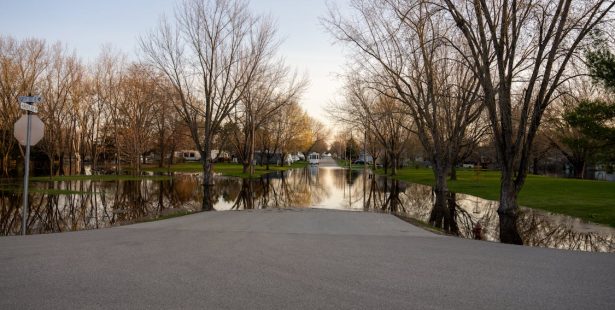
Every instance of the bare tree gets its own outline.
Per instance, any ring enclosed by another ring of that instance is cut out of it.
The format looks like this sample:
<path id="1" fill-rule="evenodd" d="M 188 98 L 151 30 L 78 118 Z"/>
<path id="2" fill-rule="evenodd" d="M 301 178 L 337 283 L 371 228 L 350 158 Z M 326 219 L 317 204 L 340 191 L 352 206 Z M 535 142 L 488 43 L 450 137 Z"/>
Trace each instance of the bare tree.
<path id="1" fill-rule="evenodd" d="M 446 16 L 427 1 L 418 0 L 411 1 L 380 0 L 376 1 L 356 0 L 351 3 L 357 14 L 354 18 L 345 18 L 333 9 L 325 23 L 331 33 L 339 40 L 347 43 L 354 48 L 355 66 L 369 89 L 402 104 L 412 118 L 414 128 L 407 128 L 416 132 L 423 147 L 431 158 L 436 179 L 436 191 L 444 204 L 448 188 L 446 178 L 459 153 L 462 142 L 466 135 L 466 128 L 478 118 L 483 110 L 478 82 L 467 65 L 462 62 L 462 56 L 449 41 L 452 26 L 446 22 Z"/>
<path id="2" fill-rule="evenodd" d="M 50 176 L 58 173 L 64 175 L 64 159 L 67 152 L 71 147 L 74 129 L 72 120 L 75 112 L 72 108 L 75 103 L 73 99 L 81 99 L 78 97 L 74 98 L 74 89 L 78 87 L 83 76 L 83 69 L 81 64 L 74 53 L 70 54 L 67 51 L 60 43 L 56 43 L 49 49 L 49 65 L 44 78 L 41 84 L 43 90 L 42 94 L 45 99 L 45 103 L 39 107 L 42 119 L 46 124 L 45 131 L 45 138 L 41 147 L 47 155 L 49 159 Z M 58 162 L 57 166 L 55 163 L 56 159 Z"/>
<path id="3" fill-rule="evenodd" d="M 334 118 L 351 126 L 358 126 L 362 131 L 364 138 L 373 136 L 379 145 L 383 146 L 385 150 L 385 173 L 390 165 L 392 175 L 396 175 L 400 162 L 400 157 L 406 141 L 411 133 L 408 129 L 414 127 L 408 112 L 401 103 L 390 96 L 383 95 L 381 91 L 374 91 L 368 82 L 356 74 L 350 74 L 346 83 L 346 101 L 338 107 L 332 107 L 329 112 Z M 370 147 L 374 156 L 374 147 Z"/>
<path id="4" fill-rule="evenodd" d="M 244 134 L 243 150 L 239 154 L 245 154 L 243 159 L 244 173 L 248 172 L 252 176 L 254 172 L 254 167 L 253 163 L 254 159 L 256 131 L 262 128 L 265 123 L 272 121 L 272 117 L 276 115 L 280 115 L 281 110 L 286 106 L 296 101 L 307 84 L 305 79 L 299 80 L 296 73 L 291 76 L 289 68 L 285 66 L 283 62 L 276 60 L 277 64 L 267 64 L 262 66 L 253 77 L 242 96 L 239 107 L 241 117 Z M 274 144 L 277 146 L 273 151 L 279 147 L 281 139 L 275 139 L 277 143 Z M 278 121 L 277 126 L 283 126 Z"/>
<path id="5" fill-rule="evenodd" d="M 250 14 L 246 1 L 238 0 L 188 0 L 178 7 L 175 14 L 175 25 L 162 18 L 157 30 L 140 39 L 140 44 L 149 62 L 162 72 L 171 82 L 179 96 L 179 103 L 176 107 L 190 129 L 192 138 L 202 157 L 205 195 L 209 197 L 209 189 L 213 183 L 213 173 L 211 155 L 214 138 L 220 131 L 229 114 L 236 106 L 261 64 L 272 55 L 272 50 L 276 45 L 274 39 L 275 29 L 268 19 Z M 203 202 L 203 209 L 211 209 L 211 204 L 206 197 Z"/>
<path id="6" fill-rule="evenodd" d="M 47 63 L 47 51 L 45 42 L 41 40 L 31 39 L 20 41 L 13 38 L 0 35 L 0 168 L 2 175 L 8 175 L 11 156 L 17 149 L 17 142 L 13 137 L 13 125 L 20 115 L 20 112 L 17 97 L 23 95 L 30 93 L 36 94 L 38 90 L 36 87 L 46 69 Z"/>
<path id="7" fill-rule="evenodd" d="M 121 96 L 120 102 L 117 108 L 120 117 L 118 119 L 121 132 L 116 143 L 121 146 L 122 153 L 130 160 L 133 169 L 133 173 L 140 174 L 141 169 L 142 157 L 145 152 L 153 148 L 154 138 L 152 134 L 155 130 L 155 118 L 157 110 L 161 107 L 168 98 L 164 93 L 164 89 L 160 88 L 161 83 L 157 81 L 158 77 L 156 73 L 149 70 L 144 66 L 137 64 L 131 64 L 123 75 L 122 82 L 120 86 Z"/>
<path id="8" fill-rule="evenodd" d="M 526 179 L 532 145 L 545 110 L 558 95 L 558 87 L 568 78 L 567 65 L 576 56 L 586 37 L 594 27 L 602 22 L 615 6 L 615 2 L 608 0 L 573 1 L 569 0 L 499 0 L 493 1 L 475 0 L 471 1 L 453 0 L 443 0 L 441 7 L 447 9 L 458 28 L 465 45 L 470 47 L 464 58 L 472 68 L 482 88 L 502 174 L 501 183 L 499 212 L 501 221 L 500 236 L 503 243 L 522 243 L 521 239 L 515 228 L 518 209 L 517 197 Z"/>
<path id="9" fill-rule="evenodd" d="M 125 56 L 121 53 L 112 49 L 110 46 L 106 46 L 102 50 L 95 64 L 94 73 L 94 91 L 95 111 L 99 113 L 95 121 L 95 128 L 92 133 L 95 136 L 91 139 L 96 142 L 92 144 L 93 164 L 94 168 L 97 168 L 99 154 L 105 154 L 105 158 L 112 153 L 115 161 L 115 173 L 119 175 L 121 168 L 121 154 L 120 145 L 118 144 L 120 132 L 120 114 L 118 109 L 121 99 L 120 86 L 122 82 L 122 75 L 125 69 L 126 63 Z"/>

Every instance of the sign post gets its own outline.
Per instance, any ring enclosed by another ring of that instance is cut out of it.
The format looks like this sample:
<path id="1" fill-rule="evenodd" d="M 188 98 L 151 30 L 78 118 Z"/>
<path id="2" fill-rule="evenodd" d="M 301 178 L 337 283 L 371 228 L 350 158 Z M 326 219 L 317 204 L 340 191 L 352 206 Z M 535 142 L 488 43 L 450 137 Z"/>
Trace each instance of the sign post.
<path id="1" fill-rule="evenodd" d="M 44 131 L 44 126 L 37 126 L 37 138 L 35 141 L 31 141 L 32 135 L 32 113 L 37 113 L 38 110 L 34 103 L 40 103 L 43 99 L 39 96 L 19 96 L 20 108 L 27 111 L 27 117 L 26 126 L 25 141 L 23 141 L 23 117 L 15 123 L 14 135 L 20 142 L 20 144 L 25 145 L 26 149 L 25 158 L 24 185 L 23 196 L 22 225 L 22 235 L 26 235 L 27 231 L 28 207 L 29 174 L 30 158 L 30 150 L 31 144 L 35 144 L 42 138 L 42 134 Z M 39 117 L 34 116 L 39 123 L 42 124 L 38 118 Z"/>

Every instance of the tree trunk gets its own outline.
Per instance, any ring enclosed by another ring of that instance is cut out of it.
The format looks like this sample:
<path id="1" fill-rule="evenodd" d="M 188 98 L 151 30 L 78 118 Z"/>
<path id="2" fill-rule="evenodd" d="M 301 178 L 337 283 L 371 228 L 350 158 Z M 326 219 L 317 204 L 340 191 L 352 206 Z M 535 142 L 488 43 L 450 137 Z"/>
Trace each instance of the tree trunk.
<path id="1" fill-rule="evenodd" d="M 64 174 L 65 176 L 64 169 L 64 159 L 65 155 L 64 152 L 61 152 L 59 155 L 59 168 L 58 166 L 59 175 L 63 176 Z"/>
<path id="2" fill-rule="evenodd" d="M 585 177 L 585 161 L 583 160 L 576 160 L 572 162 L 575 178 L 580 179 L 584 179 Z"/>
<path id="3" fill-rule="evenodd" d="M 250 176 L 253 176 L 255 172 L 254 162 L 255 148 L 255 128 L 256 127 L 252 126 L 249 143 L 250 143 L 249 147 L 248 162 L 249 172 Z M 261 152 L 261 161 L 262 159 L 262 150 Z"/>
<path id="4" fill-rule="evenodd" d="M 500 198 L 498 212 L 500 223 L 500 240 L 502 243 L 519 244 L 524 244 L 518 232 L 517 226 L 518 210 L 518 205 L 517 198 L 518 194 L 513 179 L 514 175 L 513 174 L 512 169 L 506 169 L 503 167 L 502 172 Z"/>
<path id="5" fill-rule="evenodd" d="M 429 224 L 435 227 L 439 228 L 452 235 L 459 235 L 459 230 L 455 218 L 456 206 L 457 208 L 455 193 L 434 189 L 435 199 L 433 208 L 430 214 Z"/>
<path id="6" fill-rule="evenodd" d="M 389 157 L 388 153 L 385 153 L 384 159 L 384 163 L 383 168 L 384 166 L 384 174 L 387 175 L 388 173 Z"/>
<path id="7" fill-rule="evenodd" d="M 201 161 L 203 168 L 203 194 L 202 211 L 210 211 L 214 210 L 213 205 L 213 190 L 214 182 L 213 169 L 213 165 L 211 161 L 211 143 L 212 139 L 206 134 L 204 139 L 203 148 L 201 152 Z"/>
<path id="8" fill-rule="evenodd" d="M 163 134 L 162 134 L 159 140 L 160 150 L 159 154 L 160 158 L 158 165 L 159 168 L 161 168 L 164 166 L 165 154 L 165 148 L 166 150 L 165 144 L 163 140 Z M 164 134 L 164 131 L 163 132 Z"/>
<path id="9" fill-rule="evenodd" d="M 211 162 L 206 158 L 202 159 L 203 167 L 203 192 L 202 211 L 214 211 L 213 204 L 213 168 Z"/>
<path id="10" fill-rule="evenodd" d="M 397 154 L 391 154 L 392 159 L 391 162 L 391 175 L 393 176 L 397 175 L 397 171 L 398 161 L 399 155 Z"/>
<path id="11" fill-rule="evenodd" d="M 452 165 L 451 169 L 450 170 L 450 180 L 452 181 L 456 181 L 457 179 L 457 171 L 455 165 Z"/>

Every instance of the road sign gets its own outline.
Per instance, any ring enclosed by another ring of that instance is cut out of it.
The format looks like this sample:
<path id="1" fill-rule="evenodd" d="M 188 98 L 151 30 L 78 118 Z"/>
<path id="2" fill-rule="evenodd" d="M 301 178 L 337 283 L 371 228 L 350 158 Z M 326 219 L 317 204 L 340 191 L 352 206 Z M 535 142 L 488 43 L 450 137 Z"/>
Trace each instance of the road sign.
<path id="1" fill-rule="evenodd" d="M 30 103 L 30 104 L 34 103 L 38 103 L 42 102 L 42 97 L 40 96 L 19 96 L 18 98 L 19 102 L 24 103 Z"/>
<path id="2" fill-rule="evenodd" d="M 38 113 L 38 109 L 35 105 L 23 102 L 22 103 L 21 101 L 20 106 L 22 110 L 30 111 L 34 113 Z"/>
<path id="3" fill-rule="evenodd" d="M 30 145 L 34 145 L 38 143 L 42 139 L 44 135 L 44 124 L 37 115 L 30 115 L 31 121 Z M 27 127 L 28 115 L 22 115 L 22 117 L 15 123 L 14 128 L 14 137 L 18 140 L 21 145 L 26 146 L 27 132 Z"/>

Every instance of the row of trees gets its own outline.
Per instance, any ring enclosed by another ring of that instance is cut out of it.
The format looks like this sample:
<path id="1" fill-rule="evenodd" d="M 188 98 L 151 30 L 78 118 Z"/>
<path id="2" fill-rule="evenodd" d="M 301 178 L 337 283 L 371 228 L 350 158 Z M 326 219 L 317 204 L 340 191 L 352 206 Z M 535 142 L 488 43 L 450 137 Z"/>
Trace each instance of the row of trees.
<path id="1" fill-rule="evenodd" d="M 128 163 L 139 173 L 142 155 L 148 151 L 157 151 L 160 158 L 166 158 L 176 147 L 186 145 L 185 129 L 173 107 L 174 97 L 172 90 L 160 75 L 147 66 L 136 62 L 127 62 L 125 56 L 105 47 L 96 61 L 87 66 L 73 53 L 60 43 L 49 45 L 42 40 L 30 39 L 19 41 L 11 37 L 1 36 L 0 41 L 0 94 L 2 107 L 0 113 L 0 155 L 2 159 L 0 166 L 3 175 L 9 175 L 16 161 L 21 158 L 20 149 L 12 135 L 13 124 L 22 113 L 18 104 L 17 97 L 28 93 L 39 94 L 45 99 L 39 106 L 39 115 L 45 124 L 45 136 L 35 150 L 45 155 L 48 166 L 46 170 L 50 175 L 64 174 L 66 165 L 70 173 L 82 173 L 84 168 L 83 161 L 92 161 L 93 168 L 99 167 L 101 161 L 113 161 L 117 172 L 123 163 Z"/>
<path id="2" fill-rule="evenodd" d="M 49 45 L 38 39 L 17 40 L 6 36 L 0 37 L 0 135 L 1 170 L 6 176 L 20 157 L 20 149 L 12 135 L 12 125 L 20 115 L 17 97 L 29 93 L 43 95 L 44 103 L 39 106 L 40 116 L 46 125 L 45 139 L 36 147 L 47 156 L 50 175 L 65 173 L 64 167 L 69 166 L 71 172 L 83 172 L 82 161 L 91 159 L 94 169 L 104 162 L 113 162 L 117 173 L 127 162 L 135 173 L 140 173 L 143 154 L 154 152 L 161 166 L 170 161 L 175 150 L 198 149 L 203 160 L 204 184 L 212 184 L 212 150 L 224 150 L 236 156 L 243 163 L 245 172 L 253 172 L 254 155 L 257 149 L 268 154 L 309 151 L 323 143 L 327 133 L 322 124 L 307 115 L 298 102 L 308 82 L 290 69 L 277 55 L 276 27 L 270 19 L 250 13 L 245 1 L 226 0 L 222 1 L 190 0 L 177 7 L 174 21 L 162 19 L 157 29 L 139 39 L 143 60 L 130 61 L 120 52 L 105 47 L 93 64 L 87 65 L 60 43 Z"/>
<path id="3" fill-rule="evenodd" d="M 500 216 L 500 237 L 503 242 L 522 243 L 515 228 L 518 209 L 517 197 L 525 181 L 531 161 L 534 143 L 546 112 L 554 103 L 568 95 L 568 87 L 579 73 L 574 66 L 583 59 L 582 51 L 589 47 L 589 36 L 596 27 L 604 27 L 612 15 L 613 2 L 602 0 L 581 1 L 563 0 L 430 1 L 422 0 L 352 0 L 352 15 L 345 16 L 333 6 L 323 23 L 335 38 L 350 47 L 346 102 L 332 109 L 337 118 L 350 124 L 359 125 L 384 148 L 395 172 L 400 147 L 408 138 L 408 132 L 415 135 L 431 162 L 436 180 L 437 203 L 446 204 L 447 176 L 466 151 L 482 143 L 493 144 L 501 173 L 500 201 L 498 212 Z"/>
<path id="4" fill-rule="evenodd" d="M 157 28 L 140 39 L 140 45 L 149 64 L 165 77 L 177 95 L 177 111 L 188 127 L 193 141 L 202 157 L 205 197 L 212 197 L 209 193 L 213 184 L 213 173 L 210 155 L 217 137 L 233 145 L 244 165 L 244 171 L 253 172 L 253 162 L 256 144 L 259 139 L 262 150 L 286 152 L 304 148 L 308 151 L 319 141 L 324 140 L 322 125 L 306 117 L 297 106 L 298 99 L 306 85 L 305 79 L 299 78 L 275 55 L 280 42 L 276 40 L 276 27 L 269 17 L 251 14 L 247 2 L 240 0 L 188 0 L 179 5 L 172 22 L 163 18 Z M 203 208 L 207 210 L 211 209 L 212 203 L 205 198 Z"/>

